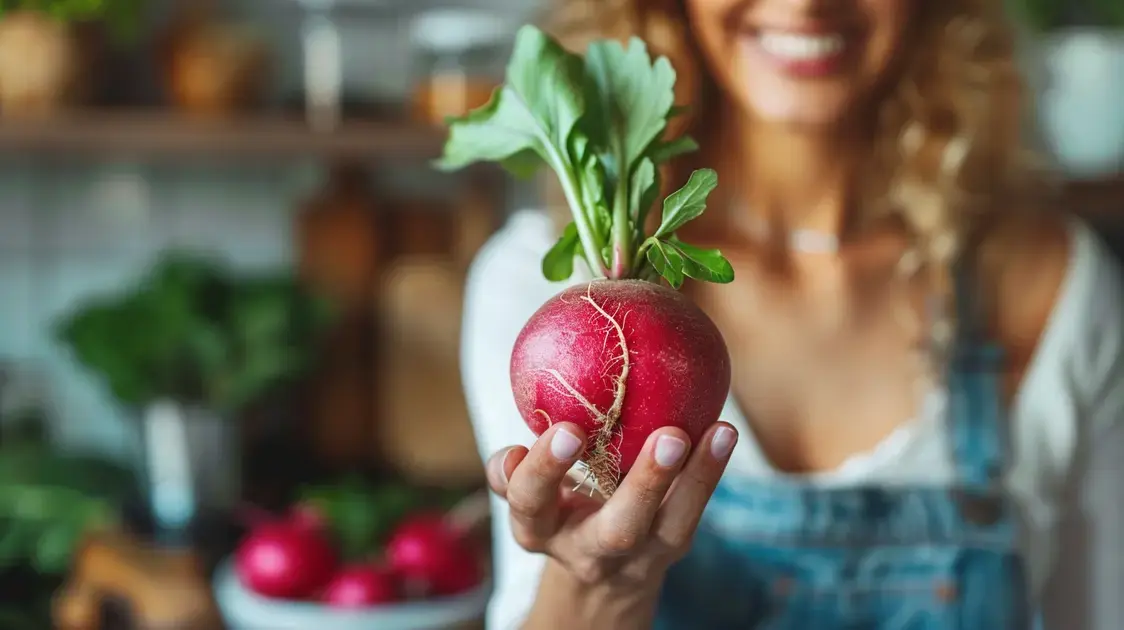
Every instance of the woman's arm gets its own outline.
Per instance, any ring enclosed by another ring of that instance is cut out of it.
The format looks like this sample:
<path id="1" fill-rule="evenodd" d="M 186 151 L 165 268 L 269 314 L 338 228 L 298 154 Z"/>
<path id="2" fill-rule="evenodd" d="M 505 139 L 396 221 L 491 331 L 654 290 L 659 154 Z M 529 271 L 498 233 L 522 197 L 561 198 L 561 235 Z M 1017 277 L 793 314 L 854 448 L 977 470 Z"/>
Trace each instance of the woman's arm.
<path id="1" fill-rule="evenodd" d="M 1059 522 L 1055 568 L 1043 594 L 1043 615 L 1047 630 L 1118 630 L 1124 627 L 1124 282 L 1119 265 L 1101 242 L 1090 238 L 1084 253 L 1080 278 L 1075 278 L 1069 299 L 1074 299 L 1076 317 L 1065 345 L 1067 383 L 1057 383 L 1072 397 L 1076 415 L 1076 439 L 1068 482 L 1060 491 Z"/>

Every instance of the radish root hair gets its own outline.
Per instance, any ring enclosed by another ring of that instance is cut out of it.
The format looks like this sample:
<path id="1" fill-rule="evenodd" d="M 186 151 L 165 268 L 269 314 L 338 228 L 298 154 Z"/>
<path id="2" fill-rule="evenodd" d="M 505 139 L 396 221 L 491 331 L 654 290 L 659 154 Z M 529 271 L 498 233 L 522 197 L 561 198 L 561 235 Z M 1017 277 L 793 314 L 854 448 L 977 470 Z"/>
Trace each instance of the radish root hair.
<path id="1" fill-rule="evenodd" d="M 628 376 L 631 365 L 631 360 L 626 338 L 621 322 L 607 311 L 591 297 L 591 282 L 581 299 L 589 303 L 607 323 L 606 331 L 607 339 L 615 338 L 618 355 L 605 366 L 607 371 L 619 365 L 620 371 L 610 376 L 614 393 L 613 403 L 607 411 L 603 412 L 578 391 L 555 369 L 544 369 L 557 383 L 561 392 L 572 397 L 588 410 L 598 426 L 593 443 L 584 462 L 587 469 L 587 478 L 592 480 L 594 488 L 607 498 L 613 494 L 618 486 L 620 473 L 620 460 L 619 449 L 613 443 L 613 438 L 617 431 L 626 393 Z M 584 484 L 585 480 L 577 486 Z"/>

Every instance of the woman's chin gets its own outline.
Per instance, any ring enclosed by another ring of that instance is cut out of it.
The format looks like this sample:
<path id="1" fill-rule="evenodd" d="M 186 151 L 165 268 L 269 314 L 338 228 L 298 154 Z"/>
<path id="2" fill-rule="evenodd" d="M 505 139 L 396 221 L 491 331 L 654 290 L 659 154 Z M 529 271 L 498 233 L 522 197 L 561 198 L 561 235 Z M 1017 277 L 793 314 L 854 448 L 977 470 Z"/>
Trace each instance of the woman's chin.
<path id="1" fill-rule="evenodd" d="M 755 92 L 746 99 L 749 117 L 756 122 L 777 126 L 805 128 L 811 130 L 829 130 L 839 125 L 845 117 L 846 105 L 838 100 L 827 96 L 815 97 L 808 95 L 791 95 Z"/>

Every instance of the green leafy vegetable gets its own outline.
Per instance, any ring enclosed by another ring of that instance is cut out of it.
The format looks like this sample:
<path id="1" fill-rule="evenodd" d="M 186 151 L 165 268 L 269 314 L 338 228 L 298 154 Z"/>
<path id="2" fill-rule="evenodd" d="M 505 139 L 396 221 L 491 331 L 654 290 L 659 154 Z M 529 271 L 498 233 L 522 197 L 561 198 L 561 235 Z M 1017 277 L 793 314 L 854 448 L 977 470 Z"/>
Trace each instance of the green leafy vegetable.
<path id="1" fill-rule="evenodd" d="M 285 383 L 304 373 L 313 358 L 317 342 L 333 316 L 330 305 L 286 272 L 248 275 L 234 273 L 210 259 L 173 250 L 163 255 L 156 266 L 135 286 L 118 295 L 99 297 L 57 321 L 56 334 L 84 367 L 99 376 L 119 403 L 138 407 L 163 397 L 187 403 L 199 403 L 223 412 L 237 411 L 268 389 Z"/>
<path id="2" fill-rule="evenodd" d="M 573 270 L 573 262 L 580 245 L 576 225 L 572 221 L 565 229 L 562 235 L 556 243 L 543 258 L 542 267 L 544 276 L 551 281 L 561 281 L 571 277 Z"/>
<path id="3" fill-rule="evenodd" d="M 652 59 L 644 42 L 634 37 L 626 45 L 608 40 L 592 42 L 583 58 L 562 48 L 558 43 L 533 26 L 524 26 L 518 33 L 504 83 L 486 105 L 462 117 L 451 119 L 449 136 L 437 166 L 444 170 L 456 170 L 477 162 L 497 162 L 519 177 L 526 177 L 545 162 L 557 176 L 574 219 L 542 260 L 542 274 L 554 282 L 571 277 L 574 258 L 582 258 L 595 275 L 614 279 L 663 277 L 673 288 L 681 286 L 685 277 L 716 283 L 732 282 L 733 270 L 719 251 L 699 248 L 679 241 L 677 231 L 704 212 L 708 195 L 717 187 L 717 174 L 708 168 L 694 172 L 685 186 L 662 201 L 661 227 L 650 236 L 645 233 L 645 221 L 658 201 L 661 188 L 659 166 L 698 148 L 689 136 L 667 137 L 667 122 L 686 110 L 674 103 L 675 72 L 667 58 Z"/>

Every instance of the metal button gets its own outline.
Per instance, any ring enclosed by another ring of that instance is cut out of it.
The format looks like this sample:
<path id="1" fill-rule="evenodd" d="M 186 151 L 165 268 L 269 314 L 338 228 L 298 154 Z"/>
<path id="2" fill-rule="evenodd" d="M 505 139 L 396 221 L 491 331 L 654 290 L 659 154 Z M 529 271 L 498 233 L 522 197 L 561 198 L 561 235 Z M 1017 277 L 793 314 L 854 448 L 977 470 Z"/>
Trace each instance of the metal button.
<path id="1" fill-rule="evenodd" d="M 958 590 L 955 584 L 947 582 L 941 582 L 936 587 L 936 597 L 942 602 L 948 603 L 956 599 L 958 595 Z"/>
<path id="2" fill-rule="evenodd" d="M 999 498 L 992 496 L 983 496 L 961 492 L 956 492 L 955 497 L 963 517 L 966 521 L 978 525 L 994 525 L 1002 518 L 1002 506 Z"/>

